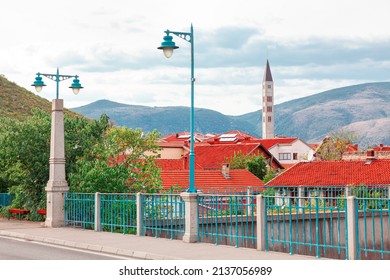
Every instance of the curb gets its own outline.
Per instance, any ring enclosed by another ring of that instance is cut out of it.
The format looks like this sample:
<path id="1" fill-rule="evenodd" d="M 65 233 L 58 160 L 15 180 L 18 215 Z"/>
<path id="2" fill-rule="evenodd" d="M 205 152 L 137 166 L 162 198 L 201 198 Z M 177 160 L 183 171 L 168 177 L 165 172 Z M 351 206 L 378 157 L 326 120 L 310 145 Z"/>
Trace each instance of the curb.
<path id="1" fill-rule="evenodd" d="M 25 234 L 0 230 L 0 236 L 10 237 L 20 239 L 61 246 L 71 248 L 86 250 L 96 252 L 104 253 L 121 256 L 134 258 L 146 260 L 182 260 L 182 258 L 176 258 L 168 256 L 155 254 L 147 252 L 127 250 L 113 247 L 76 242 L 63 240 L 52 238 L 46 237 L 48 238 Z"/>

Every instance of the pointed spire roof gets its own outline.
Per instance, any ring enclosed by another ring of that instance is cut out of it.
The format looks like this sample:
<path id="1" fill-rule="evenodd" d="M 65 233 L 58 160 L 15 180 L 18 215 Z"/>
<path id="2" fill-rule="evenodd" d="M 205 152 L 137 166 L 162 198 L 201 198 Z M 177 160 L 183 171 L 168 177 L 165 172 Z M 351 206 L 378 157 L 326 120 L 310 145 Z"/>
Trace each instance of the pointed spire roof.
<path id="1" fill-rule="evenodd" d="M 267 58 L 266 66 L 264 74 L 263 81 L 271 81 L 271 82 L 273 81 L 271 72 L 268 59 Z"/>

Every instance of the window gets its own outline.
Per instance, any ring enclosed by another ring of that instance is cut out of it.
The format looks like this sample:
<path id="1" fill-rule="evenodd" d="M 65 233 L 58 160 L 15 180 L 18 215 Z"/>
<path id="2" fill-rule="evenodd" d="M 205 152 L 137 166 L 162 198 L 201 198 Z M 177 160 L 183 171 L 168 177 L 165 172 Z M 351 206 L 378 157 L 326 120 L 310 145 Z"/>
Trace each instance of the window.
<path id="1" fill-rule="evenodd" d="M 298 153 L 293 153 L 293 160 L 298 160 Z"/>
<path id="2" fill-rule="evenodd" d="M 268 122 L 271 122 L 272 121 L 272 117 L 270 116 L 268 116 Z"/>
<path id="3" fill-rule="evenodd" d="M 272 112 L 272 106 L 267 106 L 267 112 Z"/>
<path id="4" fill-rule="evenodd" d="M 267 102 L 272 102 L 272 96 L 267 96 Z"/>
<path id="5" fill-rule="evenodd" d="M 291 160 L 291 153 L 279 153 L 279 160 Z"/>
<path id="6" fill-rule="evenodd" d="M 272 86 L 270 85 L 268 85 L 268 89 L 271 89 Z"/>

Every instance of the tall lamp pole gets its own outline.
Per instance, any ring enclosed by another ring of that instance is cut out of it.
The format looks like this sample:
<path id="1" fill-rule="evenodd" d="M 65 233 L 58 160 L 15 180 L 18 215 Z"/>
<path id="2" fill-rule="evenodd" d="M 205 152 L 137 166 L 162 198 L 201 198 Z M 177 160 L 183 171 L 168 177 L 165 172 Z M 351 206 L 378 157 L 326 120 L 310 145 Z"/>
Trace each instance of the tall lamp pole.
<path id="1" fill-rule="evenodd" d="M 166 30 L 166 36 L 164 36 L 163 41 L 158 49 L 162 49 L 166 58 L 170 58 L 173 54 L 173 50 L 179 48 L 172 40 L 172 36 L 169 34 L 173 34 L 190 43 L 191 45 L 191 98 L 190 121 L 190 143 L 189 166 L 189 187 L 186 192 L 192 193 L 196 193 L 195 182 L 195 163 L 194 140 L 194 84 L 195 80 L 194 75 L 194 38 L 193 25 L 191 24 L 190 32 L 181 32 Z"/>
<path id="2" fill-rule="evenodd" d="M 70 87 L 73 90 L 74 94 L 78 94 L 80 89 L 83 88 L 80 83 L 77 75 L 60 75 L 58 68 L 56 74 L 50 74 L 38 73 L 32 86 L 34 86 L 37 92 L 41 92 L 42 88 L 46 86 L 42 80 L 42 76 L 46 77 L 56 82 L 56 97 L 52 102 L 51 136 L 50 149 L 50 154 L 49 165 L 50 163 L 49 179 L 45 190 L 47 194 L 45 227 L 61 227 L 64 223 L 64 195 L 69 189 L 66 179 L 65 166 L 65 153 L 64 130 L 64 114 L 63 99 L 59 99 L 59 82 L 72 78 L 74 78 Z"/>

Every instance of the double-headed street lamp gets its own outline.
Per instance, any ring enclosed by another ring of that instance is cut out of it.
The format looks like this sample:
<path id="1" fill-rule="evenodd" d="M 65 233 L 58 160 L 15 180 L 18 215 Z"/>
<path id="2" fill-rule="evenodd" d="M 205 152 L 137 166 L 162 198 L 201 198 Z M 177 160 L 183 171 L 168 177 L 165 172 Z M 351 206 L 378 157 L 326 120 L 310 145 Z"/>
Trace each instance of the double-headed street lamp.
<path id="1" fill-rule="evenodd" d="M 67 79 L 74 78 L 73 82 L 70 87 L 73 90 L 74 94 L 78 94 L 79 90 L 83 88 L 80 83 L 77 75 L 60 75 L 58 68 L 56 74 L 51 74 L 37 73 L 36 79 L 32 85 L 36 88 L 37 92 L 41 92 L 42 88 L 46 86 L 42 80 L 42 76 L 46 77 L 56 82 L 56 98 L 52 102 L 51 136 L 50 149 L 50 157 L 49 161 L 50 167 L 49 176 L 49 180 L 45 189 L 47 193 L 46 214 L 46 218 L 45 225 L 48 227 L 59 227 L 63 226 L 64 220 L 64 195 L 69 189 L 66 179 L 65 166 L 65 153 L 64 130 L 64 123 L 63 100 L 59 98 L 59 82 Z"/>
<path id="2" fill-rule="evenodd" d="M 194 75 L 194 38 L 193 27 L 191 23 L 190 32 L 180 32 L 167 30 L 165 31 L 166 35 L 163 39 L 164 40 L 158 48 L 163 50 L 164 54 L 168 59 L 173 55 L 173 50 L 178 48 L 172 40 L 172 36 L 169 34 L 173 34 L 190 43 L 191 45 L 191 98 L 190 121 L 190 144 L 189 167 L 189 188 L 186 192 L 196 193 L 195 182 L 195 164 L 194 141 L 194 84 L 195 80 Z"/>

